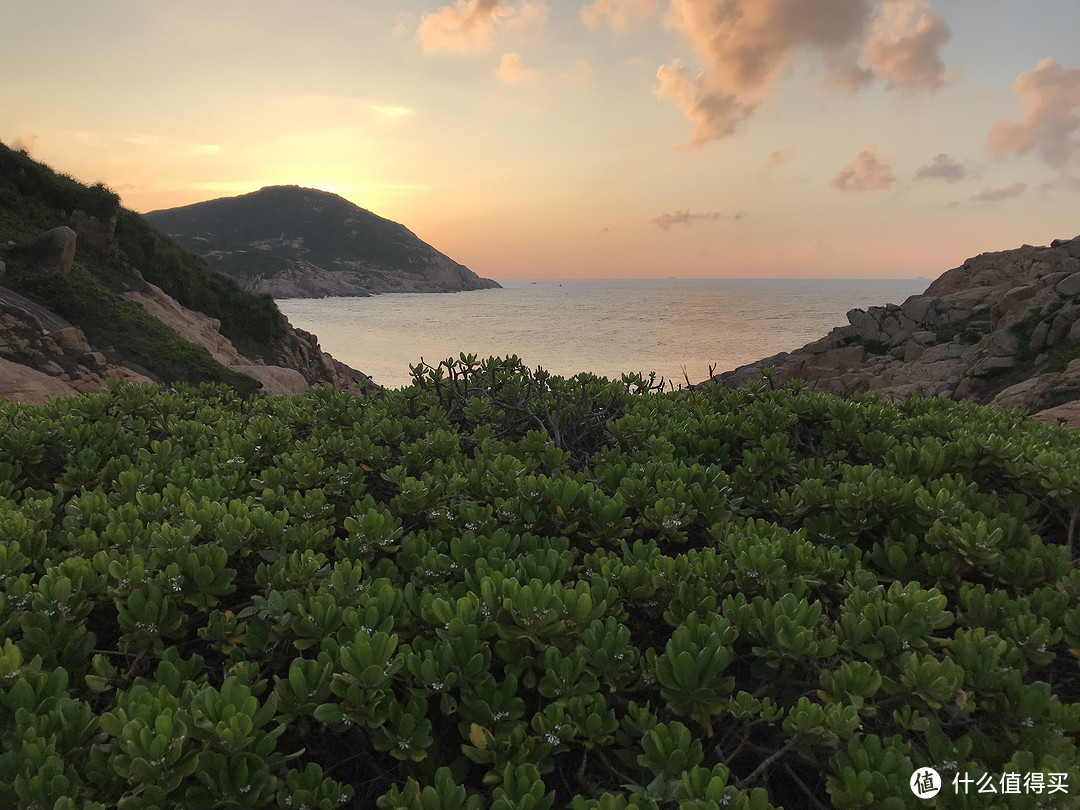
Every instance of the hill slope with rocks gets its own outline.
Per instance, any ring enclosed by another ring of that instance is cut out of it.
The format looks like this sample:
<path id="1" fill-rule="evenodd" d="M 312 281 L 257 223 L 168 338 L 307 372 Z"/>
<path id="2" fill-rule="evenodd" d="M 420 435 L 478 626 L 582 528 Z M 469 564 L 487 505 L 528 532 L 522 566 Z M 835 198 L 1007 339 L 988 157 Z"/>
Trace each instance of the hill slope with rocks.
<path id="1" fill-rule="evenodd" d="M 1080 399 L 1080 237 L 1041 247 L 1027 245 L 1011 250 L 982 254 L 943 274 L 922 293 L 897 304 L 852 310 L 847 314 L 849 324 L 832 330 L 828 335 L 795 351 L 781 353 L 715 377 L 733 387 L 761 378 L 762 369 L 771 368 L 775 383 L 797 378 L 810 382 L 815 389 L 844 396 L 863 391 L 878 392 L 894 400 L 911 394 L 969 400 L 1002 407 L 1023 407 L 1074 423 L 1077 408 L 1065 405 Z"/>
<path id="2" fill-rule="evenodd" d="M 497 282 L 483 278 L 428 245 L 402 225 L 373 214 L 332 193 L 294 186 L 271 186 L 248 194 L 146 213 L 148 221 L 176 238 L 182 245 L 233 277 L 246 290 L 269 294 L 277 298 L 339 296 L 359 296 L 389 292 L 452 292 L 498 288 Z"/>
<path id="3" fill-rule="evenodd" d="M 368 377 L 323 353 L 315 336 L 292 327 L 269 296 L 242 291 L 235 282 L 151 227 L 141 216 L 120 206 L 118 197 L 102 185 L 88 187 L 0 143 L 0 398 L 37 403 L 58 397 L 104 390 L 111 379 L 165 383 L 225 382 L 241 393 L 290 394 L 324 383 L 355 390 L 371 386 Z"/>

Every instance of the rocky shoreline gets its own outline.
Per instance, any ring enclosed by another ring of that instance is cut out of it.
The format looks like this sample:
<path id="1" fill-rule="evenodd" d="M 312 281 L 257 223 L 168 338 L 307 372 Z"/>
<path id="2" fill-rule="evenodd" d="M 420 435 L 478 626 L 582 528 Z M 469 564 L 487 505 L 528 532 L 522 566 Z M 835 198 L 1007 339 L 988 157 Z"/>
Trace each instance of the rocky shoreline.
<path id="1" fill-rule="evenodd" d="M 1041 247 L 1026 245 L 1013 250 L 982 254 L 943 274 L 922 293 L 896 304 L 849 311 L 847 325 L 835 328 L 824 337 L 792 352 L 783 352 L 713 377 L 731 388 L 762 379 L 762 370 L 771 369 L 771 380 L 779 384 L 796 378 L 806 380 L 813 389 L 846 397 L 858 392 L 876 392 L 896 401 L 911 394 L 969 400 L 1005 408 L 1024 407 L 1049 419 L 1080 425 L 1080 285 L 1080 241 L 1080 237 Z"/>

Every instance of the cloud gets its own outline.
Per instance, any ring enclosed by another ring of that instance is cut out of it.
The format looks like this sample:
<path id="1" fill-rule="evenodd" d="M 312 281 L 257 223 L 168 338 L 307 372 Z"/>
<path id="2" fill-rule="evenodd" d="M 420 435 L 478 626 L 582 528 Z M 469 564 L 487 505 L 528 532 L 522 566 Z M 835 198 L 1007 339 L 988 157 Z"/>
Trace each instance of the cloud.
<path id="1" fill-rule="evenodd" d="M 536 71 L 531 70 L 524 68 L 520 54 L 514 52 L 502 54 L 499 67 L 496 71 L 496 75 L 503 81 L 507 83 L 516 83 L 535 75 Z"/>
<path id="2" fill-rule="evenodd" d="M 766 169 L 774 169 L 790 161 L 794 156 L 795 150 L 791 147 L 783 149 L 771 151 L 767 159 L 766 164 Z"/>
<path id="3" fill-rule="evenodd" d="M 413 108 L 402 106 L 372 105 L 371 109 L 382 117 L 389 118 L 401 118 L 412 114 L 416 111 Z"/>
<path id="4" fill-rule="evenodd" d="M 994 188 L 988 188 L 981 192 L 970 197 L 970 201 L 979 203 L 986 202 L 1000 202 L 1005 200 L 1018 198 L 1024 194 L 1028 187 L 1028 183 L 1018 182 L 1006 186 Z"/>
<path id="5" fill-rule="evenodd" d="M 543 0 L 527 1 L 516 7 L 512 7 L 500 0 L 456 0 L 455 4 L 443 6 L 436 11 L 422 15 L 417 33 L 426 52 L 443 51 L 482 53 L 488 51 L 493 43 L 493 33 L 497 26 L 512 28 L 527 28 L 545 22 L 547 13 L 547 6 Z"/>
<path id="6" fill-rule="evenodd" d="M 962 163 L 957 163 L 948 154 L 942 153 L 934 157 L 931 163 L 920 167 L 915 172 L 915 181 L 928 180 L 943 180 L 949 182 L 954 182 L 966 177 L 966 170 Z"/>
<path id="7" fill-rule="evenodd" d="M 947 69 L 939 51 L 951 38 L 951 30 L 943 18 L 926 10 L 926 3 L 919 0 L 894 0 L 884 4 L 883 11 L 866 43 L 867 60 L 872 70 L 884 79 L 889 86 L 906 93 L 915 94 L 934 92 L 945 84 Z"/>
<path id="8" fill-rule="evenodd" d="M 896 179 L 887 157 L 878 156 L 876 145 L 869 144 L 857 153 L 851 162 L 846 166 L 831 180 L 830 185 L 835 190 L 849 192 L 874 191 L 883 190 L 891 186 Z"/>
<path id="9" fill-rule="evenodd" d="M 31 135 L 25 135 L 17 136 L 11 144 L 11 149 L 15 151 L 21 151 L 29 154 L 33 153 L 39 139 L 39 135 L 33 134 Z"/>
<path id="10" fill-rule="evenodd" d="M 799 51 L 817 52 L 825 65 L 826 83 L 855 91 L 880 75 L 889 86 L 909 92 L 932 91 L 943 84 L 945 68 L 938 51 L 951 34 L 945 21 L 926 11 L 926 0 L 672 0 L 666 22 L 692 45 L 702 68 L 693 76 L 678 59 L 658 69 L 657 97 L 674 103 L 693 124 L 690 145 L 697 146 L 733 135 L 768 97 Z M 865 52 L 869 67 L 860 64 Z"/>
<path id="11" fill-rule="evenodd" d="M 1080 127 L 1080 67 L 1066 70 L 1051 57 L 1040 61 L 1032 72 L 1021 74 L 1014 84 L 1014 92 L 1019 98 L 1024 109 L 1023 121 L 999 119 L 990 130 L 987 141 L 987 148 L 990 153 L 1004 155 L 1011 154 L 1022 155 L 1035 150 L 1046 163 L 1055 167 L 1062 167 L 1080 152 L 1080 140 L 1074 135 Z"/>
<path id="12" fill-rule="evenodd" d="M 687 210 L 678 210 L 673 213 L 662 214 L 650 220 L 649 223 L 655 225 L 660 229 L 666 231 L 676 225 L 688 225 L 700 222 L 717 222 L 724 219 L 742 220 L 746 214 L 741 211 L 732 215 L 725 215 L 718 212 L 694 213 Z"/>
<path id="13" fill-rule="evenodd" d="M 758 104 L 742 101 L 734 94 L 718 90 L 710 90 L 703 74 L 691 79 L 687 70 L 678 59 L 671 64 L 661 66 L 656 74 L 660 84 L 655 91 L 656 97 L 673 102 L 693 124 L 690 146 L 700 146 L 711 140 L 732 136 L 740 123 L 750 117 Z"/>
<path id="14" fill-rule="evenodd" d="M 562 72 L 561 76 L 563 80 L 572 85 L 581 87 L 589 85 L 592 79 L 592 69 L 590 63 L 584 59 L 577 60 L 573 67 Z"/>
<path id="15" fill-rule="evenodd" d="M 580 14 L 581 21 L 590 29 L 595 29 L 605 22 L 614 30 L 625 30 L 633 24 L 646 20 L 653 14 L 657 7 L 657 0 L 595 0 L 592 4 L 583 8 Z"/>

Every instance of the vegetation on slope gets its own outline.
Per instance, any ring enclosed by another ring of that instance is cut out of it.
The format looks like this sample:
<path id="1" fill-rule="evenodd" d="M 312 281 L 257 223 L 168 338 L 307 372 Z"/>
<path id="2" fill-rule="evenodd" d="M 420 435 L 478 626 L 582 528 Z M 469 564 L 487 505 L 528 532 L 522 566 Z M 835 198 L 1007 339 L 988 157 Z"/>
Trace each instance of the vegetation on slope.
<path id="1" fill-rule="evenodd" d="M 433 258 L 447 259 L 401 224 L 382 218 L 332 193 L 294 186 L 272 186 L 244 195 L 207 201 L 177 208 L 150 212 L 146 216 L 154 225 L 179 238 L 188 249 L 204 255 L 212 251 L 224 270 L 237 277 L 278 275 L 299 259 L 329 269 L 349 269 L 363 276 L 371 270 L 344 265 L 342 261 L 363 262 L 371 268 L 392 269 L 409 274 L 424 274 Z M 266 243 L 271 250 L 253 249 L 254 243 Z"/>
<path id="2" fill-rule="evenodd" d="M 463 360 L 417 371 L 414 386 L 358 400 L 324 387 L 299 397 L 244 400 L 228 389 L 122 387 L 37 408 L 0 404 L 0 802 L 18 808 L 280 807 L 481 808 L 910 808 L 926 806 L 907 786 L 915 767 L 934 765 L 947 782 L 940 807 L 1069 807 L 1080 785 L 1079 726 L 1080 575 L 1073 555 L 1080 500 L 1077 433 L 966 403 L 912 399 L 896 405 L 868 396 L 846 401 L 789 387 L 656 393 L 645 379 L 551 378 L 516 362 Z M 952 796 L 951 777 L 960 773 L 1059 775 L 1072 795 Z"/>
<path id="3" fill-rule="evenodd" d="M 98 346 L 114 346 L 120 357 L 129 357 L 147 370 L 167 382 L 227 381 L 245 392 L 251 390 L 255 382 L 220 367 L 206 351 L 183 340 L 122 298 L 121 292 L 154 283 L 184 306 L 221 320 L 221 331 L 243 354 L 272 363 L 289 354 L 296 339 L 270 297 L 241 291 L 236 282 L 178 246 L 172 239 L 154 229 L 138 215 L 120 207 L 117 195 L 100 184 L 88 187 L 0 143 L 0 256 L 8 261 L 6 284 L 81 327 Z M 71 223 L 77 210 L 95 218 L 107 238 L 98 246 L 80 238 L 77 255 L 78 267 L 65 279 L 42 279 L 22 258 L 21 247 L 48 229 Z M 77 299 L 82 294 L 90 295 L 80 305 Z"/>

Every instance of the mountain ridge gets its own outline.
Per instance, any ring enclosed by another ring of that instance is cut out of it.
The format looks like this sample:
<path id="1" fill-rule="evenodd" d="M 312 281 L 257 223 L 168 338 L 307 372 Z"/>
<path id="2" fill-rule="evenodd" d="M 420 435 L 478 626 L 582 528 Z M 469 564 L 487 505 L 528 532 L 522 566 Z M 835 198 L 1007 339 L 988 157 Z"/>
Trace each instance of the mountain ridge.
<path id="1" fill-rule="evenodd" d="M 274 185 L 250 193 L 145 213 L 144 218 L 233 278 L 244 289 L 280 298 L 367 295 L 388 292 L 452 292 L 499 288 L 498 282 L 480 277 L 420 239 L 404 225 L 382 217 L 334 193 L 292 185 Z"/>

